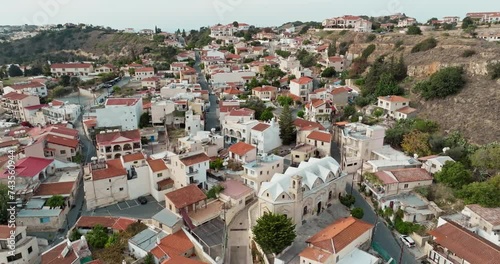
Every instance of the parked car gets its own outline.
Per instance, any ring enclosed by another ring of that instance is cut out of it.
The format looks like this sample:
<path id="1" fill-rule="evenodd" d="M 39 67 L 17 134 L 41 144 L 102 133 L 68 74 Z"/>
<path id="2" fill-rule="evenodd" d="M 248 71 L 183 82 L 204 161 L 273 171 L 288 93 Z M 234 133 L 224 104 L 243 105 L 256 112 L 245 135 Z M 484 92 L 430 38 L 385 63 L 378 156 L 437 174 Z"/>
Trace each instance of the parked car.
<path id="1" fill-rule="evenodd" d="M 410 248 L 415 246 L 415 241 L 410 237 L 406 235 L 401 235 L 400 238 L 403 243 L 408 247 Z"/>
<path id="2" fill-rule="evenodd" d="M 146 197 L 142 196 L 138 197 L 137 199 L 139 203 L 145 205 L 143 204 L 147 204 L 148 201 Z"/>

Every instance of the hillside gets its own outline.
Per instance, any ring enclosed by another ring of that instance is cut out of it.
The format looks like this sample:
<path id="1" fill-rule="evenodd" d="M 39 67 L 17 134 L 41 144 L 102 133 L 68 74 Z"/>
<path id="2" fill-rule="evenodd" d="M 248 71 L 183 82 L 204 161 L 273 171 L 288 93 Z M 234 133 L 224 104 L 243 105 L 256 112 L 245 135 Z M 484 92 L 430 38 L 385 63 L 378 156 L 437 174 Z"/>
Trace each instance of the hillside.
<path id="1" fill-rule="evenodd" d="M 12 42 L 0 43 L 0 64 L 13 63 L 30 63 L 34 61 L 44 61 L 49 60 L 54 61 L 81 60 L 85 59 L 106 60 L 113 59 L 122 56 L 137 55 L 141 53 L 145 47 L 152 45 L 152 41 L 150 37 L 131 34 L 118 33 L 111 30 L 71 28 L 59 31 L 51 31 L 43 32 L 34 37 L 17 40 Z"/>
<path id="2" fill-rule="evenodd" d="M 382 35 L 377 35 L 376 39 L 367 43 L 367 33 L 349 33 L 342 35 L 338 33 L 316 36 L 327 42 L 336 39 L 337 46 L 342 42 L 351 42 L 349 53 L 360 54 L 369 44 L 376 44 L 376 49 L 368 59 L 369 63 L 382 55 L 394 56 L 398 59 L 402 53 L 405 61 L 408 66 L 408 79 L 402 84 L 415 106 L 419 111 L 419 117 L 430 119 L 438 122 L 443 132 L 457 130 L 461 132 L 474 143 L 482 144 L 500 140 L 500 80 L 494 81 L 487 76 L 487 64 L 499 60 L 500 48 L 499 44 L 461 36 L 460 31 L 450 31 L 445 34 L 441 32 L 426 32 L 420 36 L 409 36 L 397 33 L 393 33 Z M 467 83 L 465 87 L 459 94 L 440 99 L 425 101 L 411 91 L 416 83 L 425 79 L 440 69 L 449 66 L 463 66 L 467 76 Z M 433 49 L 424 52 L 410 53 L 413 46 L 423 40 L 432 36 L 438 41 L 438 45 Z M 475 55 L 466 58 L 461 56 L 465 50 L 475 50 Z M 399 41 L 401 48 L 394 48 Z"/>

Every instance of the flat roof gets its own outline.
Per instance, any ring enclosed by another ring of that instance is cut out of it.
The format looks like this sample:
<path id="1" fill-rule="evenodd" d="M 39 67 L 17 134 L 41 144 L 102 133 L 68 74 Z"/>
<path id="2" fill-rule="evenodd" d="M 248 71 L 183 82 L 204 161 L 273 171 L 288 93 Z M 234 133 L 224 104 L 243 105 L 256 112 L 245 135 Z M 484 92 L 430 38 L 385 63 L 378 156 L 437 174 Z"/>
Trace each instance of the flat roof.
<path id="1" fill-rule="evenodd" d="M 23 209 L 18 212 L 17 217 L 19 218 L 38 217 L 55 217 L 60 216 L 60 215 L 62 211 L 61 209 Z"/>
<path id="2" fill-rule="evenodd" d="M 358 248 L 354 248 L 353 250 L 338 261 L 337 264 L 350 264 L 354 263 L 359 264 L 367 264 L 376 263 L 379 258 L 376 257 L 366 252 L 361 250 Z"/>
<path id="3" fill-rule="evenodd" d="M 168 234 L 160 230 L 154 230 L 150 228 L 147 228 L 130 239 L 129 241 L 143 250 L 147 252 L 149 252 L 154 248 L 156 247 L 156 243 L 158 238 L 161 239 L 167 236 Z"/>
<path id="4" fill-rule="evenodd" d="M 157 221 L 170 227 L 173 227 L 176 223 L 180 221 L 181 218 L 176 215 L 169 210 L 167 209 L 163 209 L 151 218 Z"/>
<path id="5" fill-rule="evenodd" d="M 46 201 L 45 199 L 31 199 L 27 202 L 26 207 L 28 209 L 39 209 L 43 208 L 44 205 Z"/>

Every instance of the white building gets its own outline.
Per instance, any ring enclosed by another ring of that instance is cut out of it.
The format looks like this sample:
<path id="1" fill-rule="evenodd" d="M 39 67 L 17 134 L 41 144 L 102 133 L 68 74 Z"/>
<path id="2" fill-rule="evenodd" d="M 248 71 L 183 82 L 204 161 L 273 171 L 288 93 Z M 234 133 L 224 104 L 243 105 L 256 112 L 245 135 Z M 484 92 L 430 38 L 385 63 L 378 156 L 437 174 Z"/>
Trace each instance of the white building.
<path id="1" fill-rule="evenodd" d="M 185 187 L 191 184 L 195 184 L 201 188 L 208 189 L 207 180 L 207 174 L 206 172 L 209 168 L 209 162 L 210 158 L 204 153 L 200 151 L 196 152 L 190 152 L 185 154 L 175 155 L 167 158 L 167 165 L 169 168 L 173 177 L 174 183 L 175 188 L 179 189 L 180 188 Z"/>
<path id="2" fill-rule="evenodd" d="M 465 207 L 461 212 L 464 217 L 464 227 L 493 243 L 500 247 L 500 208 L 486 208 L 476 204 L 465 205 Z"/>
<path id="3" fill-rule="evenodd" d="M 441 171 L 446 162 L 455 162 L 451 157 L 447 156 L 432 156 L 428 157 L 423 157 L 418 160 L 424 161 L 423 165 L 422 163 L 422 168 L 434 175 L 436 173 Z"/>
<path id="4" fill-rule="evenodd" d="M 81 113 L 81 106 L 76 104 L 66 104 L 65 102 L 54 100 L 46 106 L 42 108 L 42 112 L 44 117 L 45 117 L 46 123 L 55 124 L 60 123 L 64 121 L 75 123 L 77 119 Z"/>
<path id="5" fill-rule="evenodd" d="M 251 129 L 259 123 L 255 120 L 254 116 L 255 110 L 245 108 L 232 110 L 224 116 L 224 121 L 222 124 L 222 129 L 224 140 L 226 144 L 233 144 L 242 141 L 246 143 L 250 143 L 251 133 Z"/>
<path id="6" fill-rule="evenodd" d="M 3 89 L 3 95 L 13 92 L 21 93 L 29 95 L 41 97 L 45 97 L 48 95 L 46 86 L 42 83 L 35 81 L 31 81 L 27 82 L 23 82 L 14 84 L 9 86 L 5 86 Z"/>
<path id="7" fill-rule="evenodd" d="M 94 111 L 96 111 L 97 121 L 97 127 L 103 128 L 104 127 L 121 127 L 122 130 L 133 130 L 138 128 L 139 123 L 142 112 L 143 103 L 141 98 L 108 98 L 105 103 L 104 108 L 98 108 Z"/>
<path id="8" fill-rule="evenodd" d="M 87 76 L 90 74 L 94 73 L 94 68 L 92 64 L 90 63 L 66 63 L 64 64 L 53 64 L 50 66 L 52 75 L 57 76 L 67 75 L 70 76 Z"/>
<path id="9" fill-rule="evenodd" d="M 280 134 L 279 129 L 279 125 L 275 122 L 274 117 L 270 122 L 266 123 L 259 123 L 253 127 L 252 126 L 250 138 L 250 143 L 256 147 L 259 154 L 268 153 L 273 150 L 281 146 L 282 145 L 282 141 L 279 135 Z"/>
<path id="10" fill-rule="evenodd" d="M 269 182 L 274 175 L 283 173 L 284 169 L 284 158 L 273 154 L 269 155 L 265 154 L 258 155 L 256 160 L 252 162 L 244 164 L 243 167 L 245 172 L 242 176 L 245 184 L 253 189 L 258 192 L 263 181 L 264 182 Z"/>
<path id="11" fill-rule="evenodd" d="M 0 225 L 0 263 L 29 264 L 37 264 L 41 261 L 39 249 L 36 237 L 26 235 L 27 226 L 22 226 L 20 225 L 14 228 L 10 228 L 9 226 L 5 225 Z M 9 253 L 14 252 L 11 254 Z"/>
<path id="12" fill-rule="evenodd" d="M 221 85 L 225 85 L 225 84 L 230 82 L 243 84 L 250 80 L 256 76 L 256 73 L 251 71 L 244 71 L 240 72 L 218 73 L 212 75 L 210 81 L 214 86 Z"/>
<path id="13" fill-rule="evenodd" d="M 325 19 L 322 23 L 325 30 L 340 30 L 347 29 L 352 30 L 356 32 L 372 32 L 372 22 L 364 19 L 358 16 L 345 15 L 341 17 L 337 17 L 329 19 Z"/>
<path id="14" fill-rule="evenodd" d="M 185 130 L 188 134 L 192 134 L 193 135 L 201 131 L 204 131 L 204 121 L 201 116 L 202 115 L 193 114 L 193 110 L 187 110 L 185 116 Z"/>
<path id="15" fill-rule="evenodd" d="M 313 81 L 311 78 L 307 77 L 301 77 L 298 79 L 291 80 L 290 85 L 290 93 L 302 98 L 303 101 L 307 101 L 308 96 L 313 90 Z"/>
<path id="16" fill-rule="evenodd" d="M 178 139 L 179 149 L 184 151 L 191 152 L 195 152 L 203 150 L 207 156 L 212 157 L 216 157 L 220 150 L 224 149 L 224 141 L 222 136 L 213 132 L 205 131 L 200 131 L 195 134 L 184 137 Z"/>
<path id="17" fill-rule="evenodd" d="M 416 109 L 409 107 L 410 100 L 406 98 L 399 96 L 391 95 L 393 96 L 386 96 L 378 97 L 378 107 L 384 109 L 387 115 L 394 118 L 398 120 L 401 119 L 405 119 L 416 116 Z"/>
<path id="18" fill-rule="evenodd" d="M 272 178 L 270 182 L 263 182 L 258 195 L 259 199 L 258 206 L 259 217 L 265 212 L 269 212 L 277 214 L 283 214 L 292 219 L 292 221 L 297 227 L 301 226 L 304 220 L 310 219 L 318 215 L 326 209 L 339 195 L 345 192 L 347 180 L 347 174 L 341 172 L 339 164 L 331 157 L 327 157 L 320 159 L 310 158 L 308 162 L 301 162 L 298 168 L 290 167 L 286 170 L 284 174 L 275 174 Z"/>

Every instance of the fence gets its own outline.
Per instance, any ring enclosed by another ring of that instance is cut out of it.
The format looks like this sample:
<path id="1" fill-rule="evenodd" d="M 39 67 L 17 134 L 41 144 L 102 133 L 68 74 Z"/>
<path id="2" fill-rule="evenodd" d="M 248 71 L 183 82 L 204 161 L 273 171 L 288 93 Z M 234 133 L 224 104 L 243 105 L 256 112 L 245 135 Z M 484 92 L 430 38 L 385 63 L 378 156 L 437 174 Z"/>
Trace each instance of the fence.
<path id="1" fill-rule="evenodd" d="M 373 250 L 375 250 L 384 260 L 385 261 L 389 261 L 386 263 L 391 264 L 396 264 L 396 261 L 390 256 L 388 252 L 383 249 L 380 245 L 375 242 L 373 242 L 371 246 Z"/>

